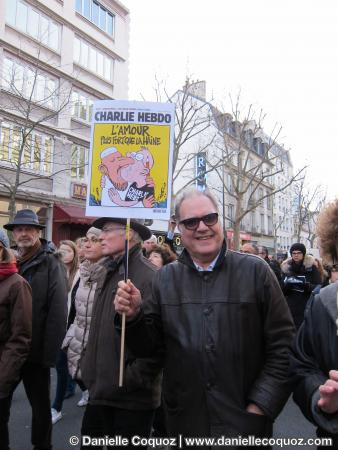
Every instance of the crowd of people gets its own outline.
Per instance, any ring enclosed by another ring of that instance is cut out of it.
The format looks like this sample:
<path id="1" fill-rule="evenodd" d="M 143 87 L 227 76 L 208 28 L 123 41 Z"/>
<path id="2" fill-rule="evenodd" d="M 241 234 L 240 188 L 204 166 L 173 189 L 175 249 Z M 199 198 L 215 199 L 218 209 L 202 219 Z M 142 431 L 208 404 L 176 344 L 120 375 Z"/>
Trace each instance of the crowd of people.
<path id="1" fill-rule="evenodd" d="M 295 400 L 307 418 L 317 426 L 319 436 L 330 436 L 338 446 L 338 349 L 337 338 L 338 306 L 338 200 L 325 208 L 319 217 L 317 233 L 320 240 L 322 261 L 310 256 L 302 243 L 292 244 L 289 257 L 280 264 L 269 256 L 268 248 L 249 242 L 244 244 L 240 252 L 229 250 L 219 218 L 217 202 L 209 192 L 187 189 L 176 199 L 175 214 L 170 221 L 166 242 L 162 245 L 142 221 L 130 219 L 129 254 L 125 255 L 125 235 L 126 219 L 106 217 L 96 219 L 85 235 L 75 241 L 62 240 L 57 248 L 39 235 L 43 227 L 34 211 L 23 209 L 4 228 L 10 232 L 12 247 L 5 231 L 0 228 L 0 450 L 9 450 L 8 424 L 12 397 L 18 383 L 22 381 L 32 412 L 31 442 L 34 450 L 52 449 L 52 428 L 62 417 L 63 402 L 78 385 L 83 393 L 78 405 L 84 407 L 81 434 L 95 438 L 120 435 L 130 439 L 133 435 L 145 436 L 240 436 L 272 437 L 273 423 L 293 390 Z M 126 317 L 126 342 L 123 385 L 119 385 L 122 314 Z M 57 379 L 55 397 L 50 401 L 50 367 L 56 367 Z M 178 256 L 172 243 L 176 225 L 180 231 L 183 250 Z M 128 280 L 124 280 L 127 255 L 128 259 Z"/>

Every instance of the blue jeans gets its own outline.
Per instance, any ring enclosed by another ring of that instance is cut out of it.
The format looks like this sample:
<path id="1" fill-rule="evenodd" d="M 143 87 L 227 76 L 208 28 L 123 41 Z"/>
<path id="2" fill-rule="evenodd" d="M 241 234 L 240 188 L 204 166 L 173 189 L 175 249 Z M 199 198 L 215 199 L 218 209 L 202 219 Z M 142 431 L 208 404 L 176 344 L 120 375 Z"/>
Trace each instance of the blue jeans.
<path id="1" fill-rule="evenodd" d="M 60 350 L 57 362 L 56 363 L 57 380 L 55 398 L 52 407 L 59 412 L 62 408 L 64 397 L 67 389 L 68 381 L 68 375 L 69 377 L 68 369 L 67 354 L 62 350 Z"/>

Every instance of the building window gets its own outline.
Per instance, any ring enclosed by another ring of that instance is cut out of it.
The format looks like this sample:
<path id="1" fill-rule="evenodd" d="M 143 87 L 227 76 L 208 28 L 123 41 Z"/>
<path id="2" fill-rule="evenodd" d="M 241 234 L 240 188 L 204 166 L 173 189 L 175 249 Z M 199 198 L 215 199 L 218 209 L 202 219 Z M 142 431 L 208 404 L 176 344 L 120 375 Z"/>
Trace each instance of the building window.
<path id="1" fill-rule="evenodd" d="M 112 81 L 113 59 L 100 52 L 83 41 L 75 37 L 74 42 L 74 62 L 84 67 L 88 70 L 95 73 L 99 76 L 107 80 Z"/>
<path id="2" fill-rule="evenodd" d="M 255 213 L 254 211 L 250 213 L 251 228 L 254 232 L 256 229 L 256 222 Z"/>
<path id="3" fill-rule="evenodd" d="M 46 16 L 35 10 L 28 4 L 21 0 L 6 0 L 6 23 L 14 27 L 20 31 L 30 36 L 45 45 L 56 51 L 60 51 L 60 44 L 61 26 Z"/>
<path id="4" fill-rule="evenodd" d="M 268 216 L 268 234 L 271 235 L 273 234 L 273 226 L 272 217 L 270 216 Z"/>
<path id="5" fill-rule="evenodd" d="M 267 209 L 270 210 L 272 209 L 272 201 L 271 196 L 268 196 L 266 199 Z"/>
<path id="6" fill-rule="evenodd" d="M 82 146 L 78 145 L 72 145 L 71 164 L 71 177 L 80 181 L 85 181 L 87 176 L 88 156 L 88 149 Z"/>
<path id="7" fill-rule="evenodd" d="M 227 180 L 227 187 L 229 192 L 232 193 L 234 192 L 234 188 L 232 179 L 230 174 L 227 174 L 226 178 Z"/>
<path id="8" fill-rule="evenodd" d="M 234 212 L 234 205 L 230 204 L 229 203 L 228 208 L 229 225 L 231 227 L 233 226 Z"/>
<path id="9" fill-rule="evenodd" d="M 260 202 L 262 207 L 263 205 L 264 207 L 263 202 L 265 200 L 261 200 L 264 195 L 264 192 L 262 188 L 259 188 L 259 194 L 258 192 Z"/>
<path id="10" fill-rule="evenodd" d="M 6 123 L 1 123 L 0 127 L 0 162 L 12 166 L 19 166 L 23 169 L 30 170 L 40 174 L 51 174 L 52 170 L 53 146 L 54 145 L 52 137 L 33 131 L 27 136 L 23 143 L 22 136 L 23 131 L 20 127 Z M 20 164 L 19 161 L 20 153 L 22 154 Z"/>
<path id="11" fill-rule="evenodd" d="M 0 143 L 0 161 L 9 161 L 9 153 L 10 145 L 9 147 L 10 141 L 10 129 L 7 127 L 1 126 Z"/>
<path id="12" fill-rule="evenodd" d="M 3 88 L 20 97 L 23 97 L 38 103 L 42 106 L 52 109 L 56 109 L 57 103 L 58 92 L 57 85 L 57 80 L 53 79 L 44 73 L 39 73 L 28 66 L 6 57 L 3 60 L 3 67 L 2 84 Z"/>
<path id="13" fill-rule="evenodd" d="M 105 8 L 97 1 L 93 0 L 76 0 L 76 11 L 85 17 L 93 23 L 102 30 L 109 34 L 113 36 L 114 32 L 114 22 L 115 16 Z"/>
<path id="14" fill-rule="evenodd" d="M 260 214 L 260 225 L 261 233 L 265 233 L 265 221 L 264 214 Z"/>
<path id="15" fill-rule="evenodd" d="M 92 116 L 93 104 L 93 100 L 89 99 L 86 95 L 76 91 L 72 91 L 72 117 L 83 120 L 90 123 Z"/>

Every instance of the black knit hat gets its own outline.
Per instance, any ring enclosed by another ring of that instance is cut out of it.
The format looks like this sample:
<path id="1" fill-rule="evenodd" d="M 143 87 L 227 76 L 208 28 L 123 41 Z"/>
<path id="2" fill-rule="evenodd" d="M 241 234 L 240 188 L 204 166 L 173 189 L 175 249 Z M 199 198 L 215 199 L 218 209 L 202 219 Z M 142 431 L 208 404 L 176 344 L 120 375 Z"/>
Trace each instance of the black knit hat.
<path id="1" fill-rule="evenodd" d="M 290 250 L 290 254 L 292 257 L 292 252 L 295 251 L 301 251 L 304 256 L 305 256 L 306 252 L 306 248 L 304 244 L 300 243 L 295 243 L 291 246 Z"/>

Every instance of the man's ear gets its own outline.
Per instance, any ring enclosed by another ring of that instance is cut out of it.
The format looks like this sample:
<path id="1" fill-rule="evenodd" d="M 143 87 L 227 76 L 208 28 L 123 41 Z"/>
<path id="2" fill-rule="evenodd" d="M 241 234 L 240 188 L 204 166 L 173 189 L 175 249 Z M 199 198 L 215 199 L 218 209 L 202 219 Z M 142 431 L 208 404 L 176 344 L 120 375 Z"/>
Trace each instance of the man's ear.
<path id="1" fill-rule="evenodd" d="M 100 166 L 98 168 L 100 172 L 104 175 L 108 175 L 108 170 L 106 166 L 104 164 L 100 164 Z"/>

